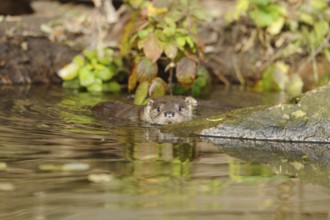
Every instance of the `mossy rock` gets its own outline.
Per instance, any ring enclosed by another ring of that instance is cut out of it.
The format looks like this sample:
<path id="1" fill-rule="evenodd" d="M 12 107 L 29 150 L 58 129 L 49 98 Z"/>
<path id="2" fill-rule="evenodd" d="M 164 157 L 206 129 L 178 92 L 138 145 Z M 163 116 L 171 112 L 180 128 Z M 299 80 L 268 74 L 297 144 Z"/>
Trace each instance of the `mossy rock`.
<path id="1" fill-rule="evenodd" d="M 200 136 L 214 137 L 247 139 L 288 141 L 301 142 L 330 142 L 330 86 L 325 86 L 308 92 L 303 95 L 298 103 L 294 104 L 281 104 L 273 106 L 260 106 L 240 109 L 218 115 L 196 119 L 189 122 L 170 126 L 165 128 L 164 131 L 169 131 L 187 134 L 196 134 Z"/>

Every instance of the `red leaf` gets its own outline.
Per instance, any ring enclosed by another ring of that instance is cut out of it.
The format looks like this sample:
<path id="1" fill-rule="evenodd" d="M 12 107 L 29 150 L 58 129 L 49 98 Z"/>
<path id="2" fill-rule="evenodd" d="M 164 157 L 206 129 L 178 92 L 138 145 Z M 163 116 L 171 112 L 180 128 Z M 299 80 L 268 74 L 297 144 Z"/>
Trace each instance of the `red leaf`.
<path id="1" fill-rule="evenodd" d="M 137 79 L 139 82 L 148 81 L 150 82 L 151 81 L 156 77 L 158 72 L 158 68 L 157 64 L 153 63 L 153 62 L 146 58 L 141 58 L 138 64 L 137 69 Z"/>
<path id="2" fill-rule="evenodd" d="M 176 76 L 181 85 L 186 85 L 191 84 L 194 80 L 196 75 L 197 67 L 197 63 L 192 60 L 186 57 L 183 57 L 178 63 L 176 67 Z"/>
<path id="3" fill-rule="evenodd" d="M 148 35 L 148 36 L 144 41 L 144 45 L 143 49 L 145 56 L 155 63 L 160 57 L 163 51 L 161 43 L 154 33 L 152 33 Z"/>

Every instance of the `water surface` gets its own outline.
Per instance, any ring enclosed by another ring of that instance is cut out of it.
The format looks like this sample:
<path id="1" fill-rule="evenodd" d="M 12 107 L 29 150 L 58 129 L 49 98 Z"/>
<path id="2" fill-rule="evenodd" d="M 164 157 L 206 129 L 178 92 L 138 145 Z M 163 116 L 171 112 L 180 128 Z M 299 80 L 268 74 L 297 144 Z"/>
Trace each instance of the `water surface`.
<path id="1" fill-rule="evenodd" d="M 101 94 L 90 94 L 54 87 L 35 86 L 30 88 L 24 87 L 0 87 L 0 219 L 18 220 L 23 219 L 41 220 L 138 219 L 177 219 L 181 220 L 202 219 L 330 219 L 330 165 L 326 163 L 318 163 L 318 158 L 311 158 L 301 153 L 265 150 L 257 143 L 243 143 L 245 151 L 235 148 L 239 143 L 230 140 L 217 146 L 194 137 L 178 137 L 161 133 L 158 127 L 142 125 L 123 121 L 100 121 L 93 118 L 89 109 L 98 102 L 118 99 L 127 100 L 125 96 Z M 259 94 L 236 89 L 217 89 L 209 99 L 200 101 L 202 115 L 243 107 L 265 104 L 273 104 L 286 100 L 280 94 Z M 329 153 L 328 146 L 308 146 L 308 149 L 322 147 Z"/>

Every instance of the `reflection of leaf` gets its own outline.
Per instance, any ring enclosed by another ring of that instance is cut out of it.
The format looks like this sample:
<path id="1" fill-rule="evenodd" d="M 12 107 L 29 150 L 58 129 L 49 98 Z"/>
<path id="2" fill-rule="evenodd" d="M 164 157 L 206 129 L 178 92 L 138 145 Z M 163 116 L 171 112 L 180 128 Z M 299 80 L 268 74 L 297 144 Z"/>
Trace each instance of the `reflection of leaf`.
<path id="1" fill-rule="evenodd" d="M 150 97 L 154 98 L 157 97 L 165 95 L 166 91 L 166 82 L 162 79 L 160 77 L 156 77 L 152 82 L 149 88 L 149 93 Z"/>
<path id="2" fill-rule="evenodd" d="M 144 42 L 143 49 L 145 56 L 151 60 L 152 62 L 156 62 L 160 57 L 163 51 L 161 43 L 158 39 L 155 34 L 152 33 L 146 38 Z"/>
<path id="3" fill-rule="evenodd" d="M 63 85 L 64 88 L 77 89 L 81 88 L 80 87 L 80 83 L 78 79 L 76 77 L 76 79 L 65 81 L 64 81 L 62 85 Z"/>
<path id="4" fill-rule="evenodd" d="M 186 57 L 183 57 L 178 63 L 176 69 L 176 76 L 179 82 L 184 85 L 191 84 L 195 78 L 196 74 L 196 70 L 197 66 L 195 62 L 190 59 Z"/>
<path id="5" fill-rule="evenodd" d="M 153 63 L 153 62 L 146 58 L 141 58 L 138 64 L 137 69 L 137 78 L 139 82 L 147 81 L 151 81 L 152 80 L 156 77 L 158 72 L 158 68 L 157 64 Z"/>
<path id="6" fill-rule="evenodd" d="M 135 93 L 134 102 L 135 105 L 141 105 L 145 102 L 144 101 L 147 97 L 148 96 L 149 82 L 143 81 L 145 82 L 141 82 L 138 87 Z"/>

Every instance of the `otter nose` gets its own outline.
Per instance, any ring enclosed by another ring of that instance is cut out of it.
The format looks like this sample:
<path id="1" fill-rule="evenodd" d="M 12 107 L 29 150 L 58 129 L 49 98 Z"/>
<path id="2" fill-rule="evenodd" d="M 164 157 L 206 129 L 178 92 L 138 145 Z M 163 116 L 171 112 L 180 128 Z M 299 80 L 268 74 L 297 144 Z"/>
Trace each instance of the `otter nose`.
<path id="1" fill-rule="evenodd" d="M 175 113 L 173 112 L 164 112 L 164 114 L 166 118 L 170 118 L 174 117 Z"/>

